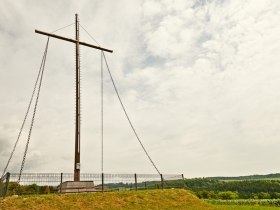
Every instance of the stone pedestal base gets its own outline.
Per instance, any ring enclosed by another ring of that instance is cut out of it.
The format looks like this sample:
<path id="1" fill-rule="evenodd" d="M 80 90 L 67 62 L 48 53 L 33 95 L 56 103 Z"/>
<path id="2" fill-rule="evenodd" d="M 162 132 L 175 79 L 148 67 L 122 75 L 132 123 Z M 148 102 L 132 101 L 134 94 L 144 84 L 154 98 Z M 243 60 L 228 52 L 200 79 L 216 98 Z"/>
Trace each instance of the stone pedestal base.
<path id="1" fill-rule="evenodd" d="M 62 183 L 60 188 L 59 189 L 59 193 L 71 193 L 88 192 L 92 192 L 99 191 L 95 189 L 94 182 L 92 181 L 78 181 L 80 182 L 72 181 L 67 181 L 63 183 Z"/>

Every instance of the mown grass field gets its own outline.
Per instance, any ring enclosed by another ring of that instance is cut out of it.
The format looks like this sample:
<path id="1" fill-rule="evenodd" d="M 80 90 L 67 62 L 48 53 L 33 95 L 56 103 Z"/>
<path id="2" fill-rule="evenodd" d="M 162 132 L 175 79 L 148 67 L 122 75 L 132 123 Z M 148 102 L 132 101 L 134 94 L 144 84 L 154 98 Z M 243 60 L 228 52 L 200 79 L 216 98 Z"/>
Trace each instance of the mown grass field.
<path id="1" fill-rule="evenodd" d="M 217 205 L 238 205 L 255 206 L 271 206 L 280 207 L 280 199 L 235 199 L 233 200 L 206 200 L 204 201 L 210 204 Z"/>
<path id="2" fill-rule="evenodd" d="M 215 209 L 220 210 L 279 210 L 280 208 L 278 207 L 272 207 L 256 206 L 216 206 Z"/>
<path id="3" fill-rule="evenodd" d="M 280 208 L 272 207 L 231 206 L 219 205 L 215 206 L 204 202 L 203 200 L 199 200 L 196 196 L 185 190 L 150 190 L 148 191 L 124 191 L 118 192 L 96 193 L 66 194 L 53 194 L 41 195 L 19 196 L 18 197 L 12 196 L 0 201 L 0 210 L 13 210 L 17 209 L 26 210 L 50 210 L 48 209 L 57 210 L 96 209 L 133 209 L 137 210 L 148 209 L 167 209 L 204 210 L 248 210 L 262 209 L 267 210 L 280 210 Z"/>

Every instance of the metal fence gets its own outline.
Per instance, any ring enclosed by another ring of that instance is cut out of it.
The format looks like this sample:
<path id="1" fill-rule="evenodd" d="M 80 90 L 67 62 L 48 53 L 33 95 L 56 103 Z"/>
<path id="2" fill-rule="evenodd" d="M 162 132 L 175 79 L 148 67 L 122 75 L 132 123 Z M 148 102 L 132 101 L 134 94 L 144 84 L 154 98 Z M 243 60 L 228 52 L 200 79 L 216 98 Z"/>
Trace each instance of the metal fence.
<path id="1" fill-rule="evenodd" d="M 184 178 L 183 174 L 127 174 L 85 173 L 81 173 L 80 176 L 80 181 L 89 181 L 94 183 L 94 187 L 95 191 L 108 191 L 135 190 L 156 189 L 179 188 L 184 188 Z M 19 173 L 8 173 L 3 177 L 1 178 L 0 187 L 1 196 L 4 197 L 8 195 L 19 194 L 17 195 L 26 194 L 36 194 L 53 193 L 57 193 L 61 192 L 61 187 L 63 183 L 74 180 L 74 173 L 25 173 L 21 175 L 20 183 L 18 183 Z"/>

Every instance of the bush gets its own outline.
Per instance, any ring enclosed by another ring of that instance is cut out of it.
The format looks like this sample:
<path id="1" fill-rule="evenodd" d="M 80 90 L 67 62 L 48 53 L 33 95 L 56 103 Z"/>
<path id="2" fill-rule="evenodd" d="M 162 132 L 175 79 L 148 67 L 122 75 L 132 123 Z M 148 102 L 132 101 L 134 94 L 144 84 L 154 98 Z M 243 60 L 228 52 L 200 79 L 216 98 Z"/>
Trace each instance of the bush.
<path id="1" fill-rule="evenodd" d="M 236 199 L 238 198 L 238 194 L 235 192 L 228 191 L 224 192 L 219 192 L 217 195 L 218 199 L 227 200 L 231 200 Z"/>
<path id="2" fill-rule="evenodd" d="M 21 186 L 16 182 L 10 182 L 8 186 L 8 195 L 13 195 L 20 194 L 21 192 Z"/>
<path id="3" fill-rule="evenodd" d="M 216 194 L 212 191 L 208 191 L 202 190 L 204 191 L 199 191 L 194 193 L 196 194 L 198 198 L 203 199 L 215 199 L 217 198 Z"/>

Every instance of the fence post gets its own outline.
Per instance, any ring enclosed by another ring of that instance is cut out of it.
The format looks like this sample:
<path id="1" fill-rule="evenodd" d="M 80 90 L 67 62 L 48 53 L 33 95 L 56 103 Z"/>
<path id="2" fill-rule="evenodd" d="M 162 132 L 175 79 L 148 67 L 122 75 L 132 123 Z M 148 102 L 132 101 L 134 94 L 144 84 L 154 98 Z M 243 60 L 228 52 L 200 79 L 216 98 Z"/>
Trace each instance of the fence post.
<path id="1" fill-rule="evenodd" d="M 135 180 L 135 190 L 137 191 L 138 190 L 137 181 L 137 174 L 135 172 L 134 176 Z"/>
<path id="2" fill-rule="evenodd" d="M 182 175 L 183 188 L 185 188 L 185 181 L 184 174 L 182 174 Z"/>
<path id="3" fill-rule="evenodd" d="M 3 197 L 4 189 L 4 182 L 3 182 L 5 178 L 5 176 L 1 176 L 3 177 L 0 177 L 0 197 Z"/>
<path id="4" fill-rule="evenodd" d="M 147 190 L 147 185 L 146 181 L 144 182 L 145 186 L 145 190 Z"/>
<path id="5" fill-rule="evenodd" d="M 102 184 L 102 192 L 104 192 L 104 173 L 101 174 Z"/>
<path id="6" fill-rule="evenodd" d="M 160 174 L 161 180 L 161 189 L 163 189 L 163 176 L 164 175 Z"/>
<path id="7" fill-rule="evenodd" d="M 3 199 L 7 196 L 8 192 L 8 187 L 10 178 L 10 174 L 8 171 L 6 175 L 6 180 L 5 187 L 3 193 Z"/>
<path id="8" fill-rule="evenodd" d="M 63 173 L 61 173 L 60 176 L 60 193 L 62 193 L 62 189 L 63 177 Z"/>

